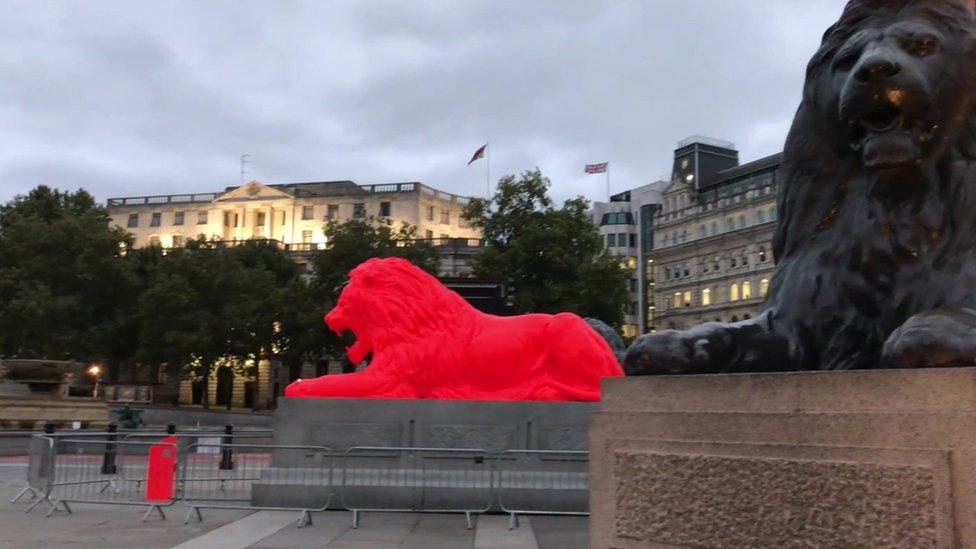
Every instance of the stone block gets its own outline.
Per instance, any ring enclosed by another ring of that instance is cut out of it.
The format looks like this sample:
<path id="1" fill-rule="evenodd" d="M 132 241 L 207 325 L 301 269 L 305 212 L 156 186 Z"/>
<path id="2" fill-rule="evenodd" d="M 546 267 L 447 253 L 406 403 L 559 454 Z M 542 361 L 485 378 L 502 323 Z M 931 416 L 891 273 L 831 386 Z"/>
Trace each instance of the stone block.
<path id="1" fill-rule="evenodd" d="M 976 547 L 976 401 L 976 369 L 833 372 L 634 378 L 605 381 L 603 409 L 592 417 L 590 427 L 591 546 L 599 548 L 731 547 Z"/>

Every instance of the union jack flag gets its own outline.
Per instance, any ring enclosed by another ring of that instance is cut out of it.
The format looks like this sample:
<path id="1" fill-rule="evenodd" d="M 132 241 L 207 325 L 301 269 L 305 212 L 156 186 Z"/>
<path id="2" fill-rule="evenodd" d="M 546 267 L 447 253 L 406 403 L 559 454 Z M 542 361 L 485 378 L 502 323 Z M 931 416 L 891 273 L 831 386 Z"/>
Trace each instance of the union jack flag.
<path id="1" fill-rule="evenodd" d="M 593 174 L 606 173 L 608 166 L 608 162 L 603 162 L 605 163 L 589 164 L 585 165 L 585 170 L 584 170 L 586 174 Z"/>

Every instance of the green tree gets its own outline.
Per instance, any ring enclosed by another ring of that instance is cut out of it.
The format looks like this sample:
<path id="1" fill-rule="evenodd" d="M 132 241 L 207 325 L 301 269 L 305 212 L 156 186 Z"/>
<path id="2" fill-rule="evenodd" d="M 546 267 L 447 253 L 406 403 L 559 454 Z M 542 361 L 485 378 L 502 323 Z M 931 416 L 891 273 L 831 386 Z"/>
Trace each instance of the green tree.
<path id="1" fill-rule="evenodd" d="M 587 216 L 588 203 L 580 197 L 565 201 L 561 208 L 556 208 L 548 193 L 550 181 L 537 169 L 525 172 L 517 180 L 513 174 L 502 178 L 494 195 L 488 200 L 473 200 L 462 215 L 475 226 L 481 228 L 486 242 L 486 250 L 475 259 L 475 272 L 485 278 L 513 279 L 515 287 L 514 307 L 518 313 L 541 312 L 555 313 L 565 311 L 598 318 L 614 326 L 620 326 L 629 297 L 627 287 L 630 271 L 604 248 L 598 231 Z"/>
<path id="2" fill-rule="evenodd" d="M 119 259 L 120 250 L 131 243 L 130 236 L 123 230 L 109 227 L 108 213 L 86 191 L 64 192 L 44 186 L 40 186 L 0 207 L 0 354 L 21 357 L 88 360 L 100 359 L 108 353 L 109 340 L 118 344 L 120 324 L 137 293 L 138 279 L 127 264 Z"/>
<path id="3" fill-rule="evenodd" d="M 263 358 L 267 358 L 283 343 L 279 320 L 283 314 L 285 294 L 282 290 L 298 279 L 299 269 L 286 253 L 269 242 L 250 241 L 236 247 L 227 248 L 212 242 L 194 239 L 185 248 L 171 250 L 156 266 L 149 285 L 139 300 L 140 342 L 140 358 L 149 363 L 182 365 L 182 375 L 200 379 L 203 386 L 203 406 L 209 407 L 209 385 L 211 372 L 220 365 L 228 365 L 241 374 L 254 373 L 253 367 Z"/>

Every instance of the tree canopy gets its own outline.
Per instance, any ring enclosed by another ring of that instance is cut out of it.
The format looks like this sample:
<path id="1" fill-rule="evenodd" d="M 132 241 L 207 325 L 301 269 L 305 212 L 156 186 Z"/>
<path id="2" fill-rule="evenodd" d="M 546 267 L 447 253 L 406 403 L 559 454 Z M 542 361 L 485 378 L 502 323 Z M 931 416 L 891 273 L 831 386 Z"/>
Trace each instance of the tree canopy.
<path id="1" fill-rule="evenodd" d="M 463 215 L 474 225 L 482 229 L 486 244 L 486 250 L 475 259 L 475 272 L 485 278 L 512 279 L 515 287 L 514 306 L 518 313 L 541 312 L 557 313 L 565 311 L 598 318 L 616 327 L 622 323 L 625 308 L 629 300 L 627 285 L 630 271 L 604 248 L 598 231 L 587 216 L 588 203 L 581 197 L 567 200 L 558 209 L 547 193 L 551 182 L 537 169 L 524 172 L 519 178 L 509 174 L 500 180 L 495 194 L 488 200 L 473 200 Z"/>
<path id="2" fill-rule="evenodd" d="M 138 281 L 133 272 L 118 257 L 121 249 L 132 241 L 124 230 L 109 227 L 107 212 L 86 191 L 64 192 L 40 185 L 25 196 L 20 196 L 0 207 L 0 354 L 19 357 L 85 360 L 104 353 L 127 306 L 133 302 L 138 291 Z"/>

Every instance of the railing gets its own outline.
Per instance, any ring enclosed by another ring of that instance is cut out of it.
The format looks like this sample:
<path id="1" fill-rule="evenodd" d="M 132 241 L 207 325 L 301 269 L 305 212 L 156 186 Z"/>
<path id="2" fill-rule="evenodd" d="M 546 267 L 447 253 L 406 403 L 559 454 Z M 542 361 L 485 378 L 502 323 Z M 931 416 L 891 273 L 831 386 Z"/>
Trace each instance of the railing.
<path id="1" fill-rule="evenodd" d="M 59 510 L 72 514 L 71 503 L 147 506 L 144 522 L 154 510 L 165 520 L 164 509 L 179 500 L 189 508 L 185 522 L 194 517 L 203 520 L 201 509 L 278 510 L 300 512 L 298 527 L 311 524 L 311 513 L 330 509 L 339 494 L 339 507 L 351 512 L 354 529 L 365 512 L 427 512 L 464 514 L 467 527 L 472 528 L 472 515 L 498 508 L 510 515 L 510 529 L 518 526 L 518 514 L 588 514 L 587 452 L 514 450 L 497 453 L 474 448 L 353 447 L 337 455 L 325 447 L 264 444 L 234 442 L 229 432 L 206 439 L 204 433 L 128 433 L 120 441 L 118 432 L 110 431 L 80 437 L 47 433 L 31 438 L 26 486 L 11 502 L 30 497 L 29 512 L 42 503 L 49 505 L 48 516 Z"/>
<path id="2" fill-rule="evenodd" d="M 509 450 L 498 455 L 496 464 L 498 500 L 500 508 L 510 516 L 509 526 L 510 530 L 518 525 L 518 514 L 589 515 L 588 494 L 588 453 L 583 451 Z"/>
<path id="3" fill-rule="evenodd" d="M 298 527 L 312 524 L 311 512 L 324 511 L 329 507 L 333 492 L 333 460 L 330 450 L 325 447 L 207 443 L 196 443 L 188 446 L 183 456 L 179 480 L 181 488 L 180 501 L 189 507 L 185 523 L 194 515 L 202 522 L 201 508 L 224 509 L 299 511 Z M 279 486 L 288 486 L 294 493 L 294 505 L 263 505 L 268 490 Z M 290 467 L 274 467 L 274 463 L 287 463 Z"/>
<path id="4" fill-rule="evenodd" d="M 487 512 L 491 508 L 493 491 L 491 456 L 488 451 L 479 449 L 390 447 L 351 447 L 342 455 L 341 500 L 344 507 L 353 513 L 353 528 L 358 528 L 360 514 L 366 512 L 415 512 L 464 513 L 468 529 L 472 528 L 471 514 Z M 465 505 L 465 501 L 479 501 L 479 505 Z"/>
<path id="5" fill-rule="evenodd" d="M 158 204 L 181 203 L 197 203 L 212 202 L 219 195 L 216 193 L 195 193 L 193 194 L 159 195 L 148 196 L 126 197 L 109 198 L 106 204 L 110 207 L 115 206 L 149 205 Z"/>

